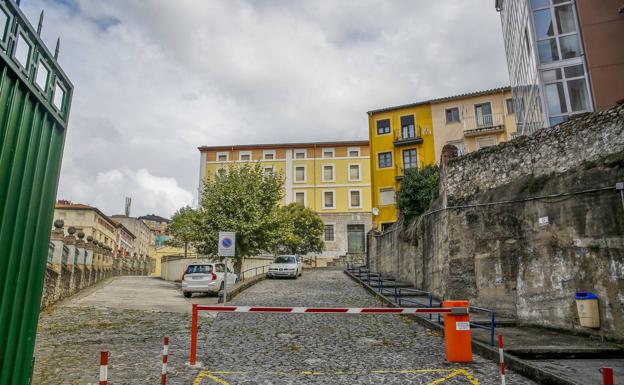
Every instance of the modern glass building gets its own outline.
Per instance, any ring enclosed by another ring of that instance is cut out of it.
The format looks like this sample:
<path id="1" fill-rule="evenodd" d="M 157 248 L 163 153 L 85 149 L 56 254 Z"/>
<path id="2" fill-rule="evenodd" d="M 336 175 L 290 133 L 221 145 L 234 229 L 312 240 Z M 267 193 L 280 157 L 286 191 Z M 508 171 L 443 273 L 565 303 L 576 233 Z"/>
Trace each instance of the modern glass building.
<path id="1" fill-rule="evenodd" d="M 515 107 L 518 130 L 519 134 L 530 134 L 540 128 L 558 124 L 575 114 L 595 110 L 589 82 L 588 70 L 577 11 L 576 0 L 496 0 L 496 8 L 500 13 L 507 60 Z"/>

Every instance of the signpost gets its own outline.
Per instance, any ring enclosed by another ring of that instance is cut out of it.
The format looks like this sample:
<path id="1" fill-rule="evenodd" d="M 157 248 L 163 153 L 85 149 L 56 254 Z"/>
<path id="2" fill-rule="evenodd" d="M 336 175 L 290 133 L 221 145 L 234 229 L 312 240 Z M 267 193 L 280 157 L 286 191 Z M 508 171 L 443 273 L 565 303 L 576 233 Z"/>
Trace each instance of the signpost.
<path id="1" fill-rule="evenodd" d="M 228 257 L 235 257 L 235 232 L 219 232 L 218 256 L 225 257 L 224 263 L 225 265 L 224 281 L 223 296 L 223 303 L 227 303 L 227 288 L 228 266 Z"/>

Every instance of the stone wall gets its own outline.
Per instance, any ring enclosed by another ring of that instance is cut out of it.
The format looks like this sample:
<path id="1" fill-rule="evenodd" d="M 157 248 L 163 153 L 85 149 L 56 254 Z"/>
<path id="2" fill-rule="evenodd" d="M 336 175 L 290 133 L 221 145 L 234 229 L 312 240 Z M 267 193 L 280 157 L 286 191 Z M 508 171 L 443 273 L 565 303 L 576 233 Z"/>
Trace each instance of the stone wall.
<path id="1" fill-rule="evenodd" d="M 112 250 L 89 237 L 83 241 L 84 233 L 79 232 L 76 239 L 74 230 L 71 226 L 68 230 L 69 236 L 64 236 L 62 219 L 54 222 L 55 228 L 52 233 L 41 301 L 41 309 L 47 307 L 62 299 L 70 296 L 83 289 L 109 277 L 121 275 L 148 275 L 151 269 L 152 264 L 149 258 L 132 255 L 114 258 Z"/>
<path id="2" fill-rule="evenodd" d="M 398 226 L 394 231 L 371 237 L 371 268 L 390 273 L 442 298 L 467 299 L 480 306 L 486 306 L 528 323 L 575 330 L 580 330 L 574 299 L 576 290 L 591 290 L 600 296 L 601 329 L 590 332 L 624 340 L 624 203 L 614 184 L 624 181 L 624 106 L 607 112 L 588 115 L 560 126 L 544 130 L 529 138 L 521 138 L 446 162 L 441 179 L 441 196 L 432 206 L 431 211 L 410 227 Z"/>

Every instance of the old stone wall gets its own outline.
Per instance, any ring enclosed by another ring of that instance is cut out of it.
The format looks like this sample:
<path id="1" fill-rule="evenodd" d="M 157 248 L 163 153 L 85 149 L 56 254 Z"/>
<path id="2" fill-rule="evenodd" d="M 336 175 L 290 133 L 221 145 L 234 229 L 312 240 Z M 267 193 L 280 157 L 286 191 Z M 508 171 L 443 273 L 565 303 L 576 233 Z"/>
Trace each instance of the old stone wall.
<path id="1" fill-rule="evenodd" d="M 390 273 L 442 298 L 467 299 L 480 306 L 486 306 L 524 322 L 574 330 L 580 330 L 574 299 L 576 291 L 593 291 L 600 297 L 601 329 L 589 332 L 624 339 L 624 202 L 614 184 L 624 181 L 624 137 L 623 128 L 624 106 L 604 113 L 592 114 L 528 138 L 522 138 L 448 162 L 441 178 L 441 196 L 418 222 L 409 227 L 400 226 L 394 231 L 373 237 L 371 244 L 371 264 L 373 269 Z M 589 147 L 580 149 L 576 141 Z"/>

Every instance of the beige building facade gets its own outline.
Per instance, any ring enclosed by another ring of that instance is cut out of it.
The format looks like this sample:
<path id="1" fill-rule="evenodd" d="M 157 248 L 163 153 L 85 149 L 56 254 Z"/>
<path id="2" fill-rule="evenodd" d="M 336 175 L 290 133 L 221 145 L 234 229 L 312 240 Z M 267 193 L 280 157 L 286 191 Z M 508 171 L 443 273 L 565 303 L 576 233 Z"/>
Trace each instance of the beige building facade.
<path id="1" fill-rule="evenodd" d="M 445 145 L 450 144 L 456 146 L 460 155 L 475 151 L 481 148 L 492 146 L 511 139 L 516 134 L 516 122 L 510 86 L 431 100 L 432 119 L 436 162 L 440 160 L 442 149 Z"/>
<path id="2" fill-rule="evenodd" d="M 122 215 L 114 215 L 110 218 L 124 225 L 135 236 L 134 243 L 134 252 L 140 255 L 154 257 L 149 252 L 149 248 L 154 242 L 154 237 L 149 228 L 143 221 L 137 218 L 129 217 Z"/>
<path id="3" fill-rule="evenodd" d="M 86 237 L 91 236 L 95 240 L 114 250 L 117 238 L 117 231 L 114 222 L 107 216 L 95 207 L 77 203 L 73 203 L 68 201 L 61 200 L 55 205 L 54 220 L 60 219 L 64 221 L 65 228 L 74 227 L 77 232 L 83 231 Z"/>

